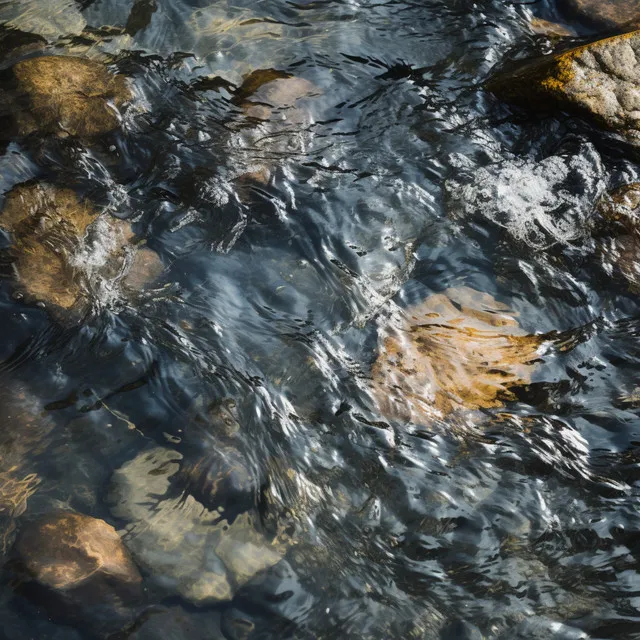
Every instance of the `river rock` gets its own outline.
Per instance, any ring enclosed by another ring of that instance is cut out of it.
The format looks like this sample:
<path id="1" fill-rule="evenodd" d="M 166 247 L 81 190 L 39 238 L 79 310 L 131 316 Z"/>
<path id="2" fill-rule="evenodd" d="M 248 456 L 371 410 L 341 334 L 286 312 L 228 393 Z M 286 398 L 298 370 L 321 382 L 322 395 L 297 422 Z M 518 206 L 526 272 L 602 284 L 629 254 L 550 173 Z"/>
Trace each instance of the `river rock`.
<path id="1" fill-rule="evenodd" d="M 28 299 L 50 306 L 56 311 L 82 307 L 93 300 L 107 302 L 115 297 L 120 288 L 141 288 L 163 270 L 158 255 L 146 248 L 138 248 L 132 242 L 134 234 L 128 222 L 104 214 L 99 215 L 91 203 L 79 199 L 73 190 L 42 183 L 24 183 L 15 187 L 7 194 L 4 208 L 0 217 L 0 227 L 12 235 L 13 242 L 10 252 L 13 258 L 18 284 Z"/>
<path id="2" fill-rule="evenodd" d="M 589 117 L 602 126 L 616 133 L 635 146 L 640 146 L 640 66 L 636 60 L 640 49 L 640 31 L 633 32 L 605 39 L 531 62 L 514 70 L 497 74 L 487 83 L 487 88 L 502 99 L 519 105 L 547 110 L 551 106 Z"/>
<path id="3" fill-rule="evenodd" d="M 74 57 L 53 55 L 30 58 L 19 62 L 12 67 L 12 73 L 17 87 L 18 103 L 25 106 L 16 114 L 17 127 L 20 135 L 28 135 L 35 132 L 86 137 L 104 134 L 118 127 L 120 120 L 118 109 L 131 99 L 131 93 L 124 76 L 111 73 L 102 62 Z"/>
<path id="4" fill-rule="evenodd" d="M 422 303 L 406 310 L 398 325 L 383 328 L 380 350 L 372 369 L 372 393 L 381 414 L 390 418 L 417 422 L 445 416 L 457 410 L 499 407 L 506 401 L 515 399 L 511 388 L 530 382 L 541 343 L 541 337 L 529 334 L 519 326 L 514 312 L 490 296 L 467 287 L 457 287 L 431 296 Z"/>
<path id="5" fill-rule="evenodd" d="M 118 628 L 131 614 L 130 608 L 140 600 L 142 578 L 115 529 L 104 521 L 73 512 L 62 512 L 49 515 L 27 525 L 20 533 L 15 548 L 20 564 L 37 588 L 33 597 L 41 597 L 52 613 L 79 619 L 91 619 L 94 625 Z"/>
<path id="6" fill-rule="evenodd" d="M 243 147 L 250 149 L 253 155 L 257 149 L 261 158 L 272 158 L 270 163 L 255 162 L 251 157 L 246 164 L 246 171 L 240 173 L 235 180 L 238 198 L 245 203 L 251 199 L 251 185 L 268 185 L 278 157 L 287 157 L 305 152 L 308 146 L 310 137 L 307 130 L 311 122 L 310 115 L 298 102 L 319 95 L 320 91 L 314 84 L 307 80 L 276 69 L 258 69 L 247 75 L 235 92 L 234 102 L 241 107 L 244 117 L 240 122 L 240 133 L 234 146 L 239 150 Z"/>
<path id="7" fill-rule="evenodd" d="M 141 453 L 114 473 L 108 500 L 111 504 L 114 516 L 127 522 L 123 536 L 123 540 L 136 559 L 166 589 L 177 593 L 197 605 L 230 600 L 238 589 L 259 573 L 273 566 L 281 560 L 284 551 L 282 547 L 269 541 L 256 527 L 253 513 L 245 512 L 230 523 L 217 511 L 210 511 L 190 495 L 174 496 L 172 479 L 179 471 L 183 455 L 169 448 L 155 447 Z"/>
<path id="8" fill-rule="evenodd" d="M 2 391 L 0 395 L 0 420 L 3 426 L 0 432 L 0 558 L 5 555 L 11 546 L 15 535 L 17 520 L 26 512 L 29 499 L 38 489 L 41 483 L 35 461 L 47 448 L 50 442 L 50 435 L 54 428 L 53 421 L 41 402 L 15 380 L 4 378 L 1 385 Z"/>
<path id="9" fill-rule="evenodd" d="M 636 0 L 564 0 L 564 7 L 567 12 L 598 26 L 612 29 L 621 28 L 640 23 L 640 2 Z"/>
<path id="10" fill-rule="evenodd" d="M 540 18 L 534 16 L 530 23 L 531 30 L 535 33 L 540 35 L 544 35 L 550 38 L 560 38 L 573 36 L 575 33 L 568 29 L 566 26 Z"/>
<path id="11" fill-rule="evenodd" d="M 602 199 L 597 210 L 614 233 L 601 239 L 599 249 L 606 270 L 616 272 L 626 280 L 633 291 L 640 292 L 640 183 L 632 183 L 622 186 L 612 192 Z"/>
<path id="12" fill-rule="evenodd" d="M 7 25 L 26 32 L 34 33 L 49 39 L 55 39 L 62 36 L 73 35 L 79 35 L 86 28 L 86 23 L 75 0 L 28 0 L 13 0 L 9 2 L 3 2 L 0 6 L 0 22 Z"/>

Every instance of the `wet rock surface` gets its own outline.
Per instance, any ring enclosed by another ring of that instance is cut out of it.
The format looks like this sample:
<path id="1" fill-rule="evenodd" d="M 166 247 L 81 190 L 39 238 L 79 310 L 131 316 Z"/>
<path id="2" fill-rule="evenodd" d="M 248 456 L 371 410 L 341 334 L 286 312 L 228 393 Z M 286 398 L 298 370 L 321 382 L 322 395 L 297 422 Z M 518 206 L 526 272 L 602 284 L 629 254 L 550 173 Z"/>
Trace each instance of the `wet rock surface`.
<path id="1" fill-rule="evenodd" d="M 28 524 L 21 530 L 15 548 L 20 564 L 35 584 L 32 598 L 43 597 L 45 604 L 54 615 L 68 616 L 80 620 L 92 619 L 92 623 L 101 628 L 117 628 L 132 616 L 132 611 L 128 608 L 140 601 L 142 579 L 115 529 L 104 521 L 73 512 L 62 512 L 51 514 Z"/>
<path id="2" fill-rule="evenodd" d="M 599 241 L 599 249 L 605 270 L 613 275 L 617 274 L 622 276 L 628 283 L 631 289 L 636 292 L 640 291 L 640 183 L 631 183 L 618 188 L 608 195 L 599 203 L 598 210 L 600 214 L 609 227 L 609 233 Z"/>
<path id="3" fill-rule="evenodd" d="M 49 437 L 54 427 L 51 417 L 43 411 L 43 407 L 24 386 L 5 378 L 3 382 L 3 392 L 0 397 L 0 416 L 3 426 L 0 436 L 0 557 L 4 558 L 10 548 L 15 536 L 17 521 L 26 512 L 29 500 L 39 488 L 42 482 L 33 457 L 42 454 L 47 448 Z"/>
<path id="4" fill-rule="evenodd" d="M 486 86 L 500 98 L 524 106 L 548 110 L 553 107 L 575 112 L 590 118 L 600 125 L 618 134 L 626 141 L 635 146 L 640 146 L 640 67 L 637 62 L 640 51 L 640 32 L 633 32 L 605 39 L 529 63 L 512 72 L 507 72 L 494 76 Z"/>
<path id="5" fill-rule="evenodd" d="M 636 0 L 564 0 L 563 7 L 568 15 L 576 17 L 601 27 L 610 28 L 636 28 L 640 23 L 640 2 Z"/>
<path id="6" fill-rule="evenodd" d="M 40 183 L 26 183 L 15 187 L 7 194 L 0 220 L 0 227 L 11 234 L 13 242 L 10 250 L 19 286 L 29 300 L 43 303 L 56 309 L 68 310 L 74 307 L 82 307 L 94 301 L 108 302 L 117 292 L 119 287 L 139 288 L 160 274 L 162 266 L 156 253 L 143 247 L 139 249 L 132 244 L 133 232 L 129 223 L 104 214 L 99 215 L 93 205 L 80 199 L 73 190 Z"/>
<path id="7" fill-rule="evenodd" d="M 53 55 L 26 59 L 14 65 L 11 72 L 16 84 L 16 95 L 20 104 L 25 105 L 15 115 L 18 130 L 21 135 L 37 133 L 89 137 L 104 134 L 119 126 L 120 120 L 118 109 L 131 99 L 131 93 L 124 76 L 111 73 L 105 65 L 97 61 L 68 56 Z"/>
<path id="8" fill-rule="evenodd" d="M 497 407 L 514 398 L 511 388 L 530 382 L 541 344 L 540 337 L 529 334 L 520 327 L 513 312 L 490 296 L 466 287 L 458 287 L 429 297 L 421 304 L 406 310 L 397 327 L 388 327 L 383 330 L 379 355 L 372 368 L 373 396 L 381 412 L 389 418 L 418 422 L 429 421 L 461 409 L 476 409 Z"/>
<path id="9" fill-rule="evenodd" d="M 208 510 L 191 495 L 171 497 L 171 478 L 179 471 L 182 455 L 170 449 L 158 447 L 145 451 L 119 469 L 113 476 L 109 497 L 113 515 L 127 522 L 122 538 L 136 560 L 148 571 L 161 586 L 171 592 L 176 592 L 188 600 L 198 605 L 230 600 L 237 589 L 259 573 L 277 564 L 283 556 L 283 550 L 279 545 L 271 543 L 256 527 L 256 514 L 246 512 L 228 523 L 224 513 Z"/>
<path id="10" fill-rule="evenodd" d="M 540 18 L 534 17 L 531 21 L 530 25 L 533 32 L 537 34 L 544 35 L 550 38 L 557 38 L 570 37 L 576 34 L 566 26 Z"/>
<path id="11" fill-rule="evenodd" d="M 0 8 L 0 22 L 23 31 L 34 33 L 49 39 L 53 39 L 63 36 L 80 34 L 86 26 L 86 22 L 83 17 L 79 7 L 75 0 L 48 0 L 44 3 L 37 0 L 18 0 L 14 2 L 3 2 Z"/>
<path id="12" fill-rule="evenodd" d="M 252 155 L 260 155 L 263 159 L 261 163 L 249 162 L 246 171 L 236 178 L 239 196 L 245 201 L 250 199 L 250 185 L 267 185 L 279 161 L 288 160 L 305 151 L 310 143 L 310 136 L 307 130 L 311 122 L 310 113 L 302 106 L 302 102 L 320 94 L 317 87 L 307 80 L 276 69 L 261 69 L 248 74 L 235 92 L 234 101 L 242 110 L 244 117 L 238 122 L 241 132 L 238 136 L 238 144 L 251 149 Z"/>

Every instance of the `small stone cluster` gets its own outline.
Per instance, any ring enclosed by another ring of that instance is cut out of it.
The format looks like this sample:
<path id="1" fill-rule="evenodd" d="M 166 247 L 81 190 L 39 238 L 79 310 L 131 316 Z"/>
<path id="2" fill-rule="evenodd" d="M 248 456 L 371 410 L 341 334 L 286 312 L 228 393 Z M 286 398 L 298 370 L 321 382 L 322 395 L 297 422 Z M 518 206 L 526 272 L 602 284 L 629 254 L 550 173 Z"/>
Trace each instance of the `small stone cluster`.
<path id="1" fill-rule="evenodd" d="M 213 450 L 180 452 L 178 448 L 148 447 L 113 473 L 108 492 L 112 523 L 65 507 L 41 516 L 28 513 L 27 500 L 39 489 L 40 479 L 31 466 L 29 456 L 47 446 L 54 424 L 37 409 L 37 402 L 27 394 L 24 400 L 9 398 L 1 405 L 13 414 L 5 419 L 19 423 L 0 440 L 0 524 L 3 534 L 1 559 L 11 558 L 21 590 L 55 619 L 86 629 L 102 638 L 129 626 L 148 606 L 146 591 L 149 587 L 170 597 L 177 595 L 197 606 L 228 601 L 251 579 L 282 561 L 288 543 L 276 531 L 267 535 L 256 508 L 260 487 L 234 441 L 238 424 L 230 401 L 211 410 L 212 429 L 220 439 Z M 11 262 L 15 291 L 28 303 L 44 306 L 55 320 L 65 323 L 121 298 L 128 300 L 159 278 L 164 269 L 160 256 L 137 238 L 131 223 L 100 207 L 76 188 L 50 176 L 45 180 L 33 180 L 13 185 L 5 195 L 0 225 L 11 241 L 6 253 Z M 71 138 L 89 147 L 119 133 L 128 104 L 135 100 L 130 81 L 101 61 L 68 55 L 44 55 L 36 35 L 31 46 L 16 52 L 17 59 L 32 54 L 7 68 L 1 80 L 6 88 L 0 107 L 8 121 L 7 136 L 38 147 L 41 141 L 64 141 Z M 272 146 L 262 165 L 237 173 L 238 196 L 249 199 L 251 185 L 267 184 L 279 156 L 298 142 L 292 131 L 306 116 L 297 102 L 316 93 L 313 84 L 283 72 L 268 69 L 252 72 L 232 94 L 240 115 L 229 128 L 257 145 L 267 132 L 280 135 L 285 148 Z M 141 29 L 154 9 L 154 2 L 138 1 L 127 30 Z"/>

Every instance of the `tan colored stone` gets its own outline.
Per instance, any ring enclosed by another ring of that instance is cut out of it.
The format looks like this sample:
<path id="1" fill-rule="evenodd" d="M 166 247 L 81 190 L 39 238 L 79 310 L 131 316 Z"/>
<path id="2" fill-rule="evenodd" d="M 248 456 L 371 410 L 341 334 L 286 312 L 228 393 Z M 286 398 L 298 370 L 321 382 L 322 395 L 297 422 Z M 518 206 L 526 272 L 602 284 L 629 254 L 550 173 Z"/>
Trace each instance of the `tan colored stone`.
<path id="1" fill-rule="evenodd" d="M 104 521 L 68 511 L 47 516 L 27 526 L 21 533 L 16 543 L 16 549 L 23 564 L 31 576 L 43 585 L 57 591 L 63 591 L 75 588 L 100 576 L 121 584 L 137 586 L 141 584 L 141 577 L 115 529 Z"/>
<path id="2" fill-rule="evenodd" d="M 216 511 L 211 511 L 189 494 L 173 497 L 171 491 L 173 479 L 180 470 L 182 455 L 167 448 L 157 447 L 142 453 L 115 472 L 109 496 L 114 516 L 128 522 L 124 539 L 136 560 L 152 574 L 185 598 L 198 605 L 230 600 L 238 589 L 258 573 L 276 564 L 283 557 L 283 546 L 266 538 L 257 528 L 252 514 L 244 512 L 229 523 Z"/>
<path id="3" fill-rule="evenodd" d="M 640 22 L 640 0 L 565 0 L 567 9 L 582 18 L 590 22 L 606 28 L 623 28 L 631 24 Z"/>
<path id="4" fill-rule="evenodd" d="M 4 208 L 0 217 L 0 227 L 11 233 L 13 238 L 12 253 L 18 284 L 29 299 L 63 310 L 67 310 L 84 304 L 96 296 L 114 295 L 120 283 L 129 290 L 141 288 L 161 273 L 162 265 L 156 253 L 145 247 L 139 248 L 132 244 L 134 234 L 129 222 L 105 215 L 98 215 L 90 203 L 80 200 L 73 190 L 45 184 L 27 183 L 14 187 L 7 195 Z"/>
<path id="5" fill-rule="evenodd" d="M 128 272 L 123 279 L 124 286 L 130 289 L 136 290 L 140 290 L 150 283 L 156 280 L 164 270 L 164 266 L 157 253 L 146 247 L 141 247 L 135 253 L 130 264 Z"/>
<path id="6" fill-rule="evenodd" d="M 124 76 L 112 74 L 101 62 L 68 56 L 43 56 L 20 61 L 12 69 L 20 93 L 25 96 L 28 107 L 17 115 L 18 129 L 23 136 L 34 132 L 45 133 L 62 133 L 75 136 L 89 137 L 106 133 L 118 127 L 120 120 L 117 110 L 132 97 Z"/>
<path id="7" fill-rule="evenodd" d="M 537 34 L 546 36 L 550 38 L 555 38 L 570 37 L 576 34 L 563 25 L 540 18 L 534 17 L 531 21 L 530 26 L 532 31 Z"/>
<path id="8" fill-rule="evenodd" d="M 502 406 L 505 401 L 514 399 L 511 388 L 529 383 L 541 343 L 541 337 L 528 334 L 519 325 L 513 312 L 490 296 L 466 287 L 458 287 L 430 297 L 421 304 L 406 310 L 400 327 L 385 329 L 378 357 L 372 368 L 372 392 L 379 409 L 387 417 L 419 422 L 443 416 L 460 409 L 478 409 Z"/>
<path id="9" fill-rule="evenodd" d="M 79 35 L 86 28 L 86 23 L 75 0 L 13 0 L 9 2 L 1 2 L 0 7 L 0 22 L 14 28 L 39 35 L 49 39 L 55 39 L 62 36 Z"/>
<path id="10" fill-rule="evenodd" d="M 282 109 L 293 108 L 298 100 L 320 94 L 316 86 L 306 79 L 293 76 L 285 72 L 272 69 L 255 70 L 246 77 L 236 93 L 236 99 L 241 105 L 247 116 L 255 119 L 266 120 L 270 118 L 274 108 Z"/>
<path id="11" fill-rule="evenodd" d="M 69 254 L 73 252 L 95 218 L 95 213 L 88 204 L 79 201 L 75 193 L 69 189 L 56 188 L 46 184 L 27 184 L 15 186 L 7 196 L 0 221 L 2 228 L 12 233 L 14 239 L 13 252 L 18 281 L 28 297 L 65 309 L 71 308 L 81 296 L 81 286 L 78 272 L 69 262 Z"/>
<path id="12" fill-rule="evenodd" d="M 550 106 L 588 116 L 602 126 L 618 134 L 634 145 L 640 146 L 640 65 L 637 60 L 640 53 L 640 30 L 598 41 L 553 56 L 545 57 L 526 64 L 513 71 L 497 74 L 487 83 L 487 88 L 503 99 L 523 106 L 547 110 Z"/>

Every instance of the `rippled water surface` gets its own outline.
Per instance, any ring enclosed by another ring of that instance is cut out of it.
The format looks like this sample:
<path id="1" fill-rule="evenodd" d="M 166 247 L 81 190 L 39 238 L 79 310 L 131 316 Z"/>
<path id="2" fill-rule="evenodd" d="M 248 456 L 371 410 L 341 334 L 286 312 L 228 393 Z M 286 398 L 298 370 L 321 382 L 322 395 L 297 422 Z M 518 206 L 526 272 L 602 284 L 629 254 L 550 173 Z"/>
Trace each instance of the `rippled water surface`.
<path id="1" fill-rule="evenodd" d="M 3 638 L 95 638 L 91 622 L 61 619 L 15 584 L 11 547 L 22 526 L 43 514 L 66 508 L 106 520 L 132 541 L 151 511 L 164 509 L 167 529 L 178 528 L 190 503 L 159 501 L 145 512 L 127 492 L 126 482 L 156 497 L 167 466 L 132 466 L 142 451 L 205 468 L 240 459 L 257 491 L 246 505 L 232 494 L 219 497 L 238 532 L 248 511 L 263 536 L 280 531 L 279 557 L 220 602 L 191 597 L 201 567 L 191 545 L 210 546 L 211 525 L 196 508 L 190 540 L 167 550 L 154 541 L 130 542 L 145 580 L 145 602 L 117 638 L 448 638 L 640 639 L 639 382 L 638 295 L 603 260 L 589 223 L 597 200 L 608 190 L 640 178 L 635 158 L 588 124 L 560 113 L 539 115 L 504 106 L 482 88 L 494 65 L 549 52 L 551 41 L 530 31 L 531 14 L 554 20 L 563 16 L 551 0 L 534 3 L 487 0 L 292 1 L 124 0 L 61 1 L 9 0 L 1 4 L 3 67 L 34 53 L 8 51 L 10 27 L 45 36 L 44 52 L 100 59 L 127 77 L 134 97 L 116 130 L 89 141 L 71 136 L 10 137 L 0 161 L 2 192 L 31 179 L 69 187 L 132 224 L 137 237 L 158 254 L 165 270 L 152 286 L 130 298 L 99 292 L 82 318 L 64 319 L 19 295 L 5 259 L 0 292 L 3 416 L 1 490 L 18 495 L 2 513 L 5 572 L 0 593 Z M 510 309 L 524 333 L 553 337 L 516 392 L 503 402 L 442 415 L 419 412 L 405 418 L 379 408 L 372 373 L 389 326 L 432 295 L 461 286 L 480 291 Z M 246 114 L 237 90 L 250 72 L 269 68 L 305 81 L 304 92 L 276 107 L 266 120 Z M 183 588 L 166 579 L 157 564 L 186 567 Z M 185 491 L 202 503 L 208 490 L 205 470 Z M 592 36 L 588 26 L 575 25 L 576 41 Z"/>

